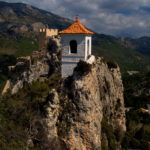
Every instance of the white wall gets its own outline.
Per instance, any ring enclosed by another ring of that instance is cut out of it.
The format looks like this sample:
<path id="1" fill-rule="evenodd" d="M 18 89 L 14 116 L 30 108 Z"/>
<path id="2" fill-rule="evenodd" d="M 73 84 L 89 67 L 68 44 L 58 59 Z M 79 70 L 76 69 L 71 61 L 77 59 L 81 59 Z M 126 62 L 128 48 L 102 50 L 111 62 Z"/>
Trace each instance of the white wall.
<path id="1" fill-rule="evenodd" d="M 84 56 L 85 44 L 85 35 L 83 34 L 74 34 L 76 35 L 70 34 L 63 34 L 61 35 L 62 39 L 62 48 L 63 46 L 62 56 L 69 56 L 67 55 L 72 56 Z M 71 40 L 76 40 L 77 42 L 77 46 L 78 44 L 77 49 L 77 54 L 70 53 L 70 46 L 69 44 Z"/>
<path id="2" fill-rule="evenodd" d="M 75 63 L 71 62 L 62 62 L 61 71 L 61 73 L 62 77 L 66 77 L 73 74 L 73 71 L 77 64 L 75 61 Z"/>
<path id="3" fill-rule="evenodd" d="M 90 35 L 85 37 L 85 60 L 87 60 L 88 55 L 91 55 L 91 50 L 92 48 L 91 45 L 92 45 L 92 39 Z M 88 43 L 88 41 L 90 42 Z M 88 45 L 89 44 L 89 45 Z"/>
<path id="4" fill-rule="evenodd" d="M 88 55 L 91 54 L 91 36 L 89 35 L 90 36 L 83 34 L 61 34 L 62 46 L 63 50 L 62 48 L 62 77 L 67 77 L 67 76 L 72 74 L 73 72 L 73 70 L 77 64 L 80 60 L 86 60 Z M 70 53 L 70 41 L 72 40 L 76 40 L 77 42 L 77 53 Z M 87 40 L 89 40 L 90 41 L 89 46 L 89 51 L 88 53 L 87 46 Z"/>

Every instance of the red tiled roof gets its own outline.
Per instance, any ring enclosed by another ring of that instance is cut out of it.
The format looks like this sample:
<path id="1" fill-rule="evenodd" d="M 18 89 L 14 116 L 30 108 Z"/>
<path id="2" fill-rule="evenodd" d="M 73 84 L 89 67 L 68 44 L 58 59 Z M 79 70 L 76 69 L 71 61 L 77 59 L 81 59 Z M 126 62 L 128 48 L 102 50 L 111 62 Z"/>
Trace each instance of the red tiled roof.
<path id="1" fill-rule="evenodd" d="M 66 29 L 59 32 L 61 34 L 94 34 L 94 33 L 85 28 L 78 20 L 78 17 L 76 17 L 75 20 L 75 22 L 70 26 Z"/>

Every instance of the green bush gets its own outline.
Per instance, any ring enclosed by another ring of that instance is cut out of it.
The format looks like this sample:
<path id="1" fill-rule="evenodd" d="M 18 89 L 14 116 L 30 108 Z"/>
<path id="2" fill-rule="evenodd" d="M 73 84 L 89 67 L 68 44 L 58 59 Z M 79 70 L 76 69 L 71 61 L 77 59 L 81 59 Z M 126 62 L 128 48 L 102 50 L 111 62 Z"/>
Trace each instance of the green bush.
<path id="1" fill-rule="evenodd" d="M 112 61 L 108 61 L 107 64 L 108 68 L 111 68 L 109 69 L 113 68 L 117 68 L 118 66 L 116 62 Z"/>
<path id="2" fill-rule="evenodd" d="M 150 122 L 150 114 L 138 112 L 140 111 L 136 109 L 131 109 L 130 111 L 126 113 L 127 125 L 127 131 L 123 141 L 123 147 L 127 149 L 132 148 L 144 150 L 149 150 L 149 146 L 150 132 L 150 126 L 149 128 Z"/>
<path id="3" fill-rule="evenodd" d="M 58 80 L 61 78 L 57 77 L 52 77 L 45 82 L 41 82 L 37 81 L 32 83 L 32 84 L 27 85 L 17 93 L 13 95 L 12 95 L 8 92 L 5 96 L 1 97 L 0 98 L 0 148 L 3 150 L 21 150 L 25 149 L 26 144 L 27 140 L 30 136 L 33 136 L 32 130 L 33 126 L 33 122 L 38 116 L 40 112 L 41 116 L 44 113 L 42 108 L 47 101 L 47 98 L 48 94 L 54 86 L 52 85 L 57 85 L 57 87 L 60 87 Z M 35 146 L 30 150 L 40 150 L 40 146 Z"/>
<path id="4" fill-rule="evenodd" d="M 16 63 L 16 59 L 15 56 L 11 55 L 5 55 L 7 54 L 3 55 L 0 55 L 0 96 L 1 94 L 1 93 L 4 87 L 6 81 L 8 77 L 8 66 L 12 65 Z"/>
<path id="5" fill-rule="evenodd" d="M 92 65 L 87 63 L 84 61 L 80 61 L 77 65 L 77 67 L 73 70 L 76 72 L 80 75 L 83 76 L 81 75 L 86 75 L 91 71 L 92 67 Z"/>
<path id="6" fill-rule="evenodd" d="M 68 88 L 69 89 L 70 89 L 73 81 L 73 76 L 71 76 L 67 77 L 64 81 L 64 87 Z"/>
<path id="7" fill-rule="evenodd" d="M 109 150 L 108 145 L 108 141 L 107 137 L 103 132 L 102 134 L 101 137 L 102 135 L 101 142 L 101 149 L 104 150 Z"/>
<path id="8" fill-rule="evenodd" d="M 118 145 L 119 146 L 116 138 L 112 127 L 108 122 L 107 120 L 103 118 L 102 123 L 102 134 L 105 134 L 107 138 L 108 142 L 108 147 L 109 149 L 107 150 L 114 150 L 118 149 Z M 102 146 L 104 149 L 104 146 L 106 150 L 105 140 L 102 140 Z"/>
<path id="9" fill-rule="evenodd" d="M 131 91 L 125 91 L 128 93 L 125 93 L 125 103 L 126 107 L 133 107 L 137 109 L 142 108 L 147 108 L 147 104 L 150 104 L 150 96 L 142 95 L 138 96 L 134 96 L 134 95 L 129 92 Z"/>
<path id="10" fill-rule="evenodd" d="M 73 104 L 71 99 L 64 98 L 63 95 L 60 100 L 60 104 L 63 109 L 62 109 L 61 113 L 58 118 L 59 121 L 57 125 L 58 125 L 58 135 L 62 137 L 66 137 L 69 133 L 71 128 L 71 124 L 72 124 L 70 121 L 70 115 L 72 115 L 71 111 L 72 113 Z"/>

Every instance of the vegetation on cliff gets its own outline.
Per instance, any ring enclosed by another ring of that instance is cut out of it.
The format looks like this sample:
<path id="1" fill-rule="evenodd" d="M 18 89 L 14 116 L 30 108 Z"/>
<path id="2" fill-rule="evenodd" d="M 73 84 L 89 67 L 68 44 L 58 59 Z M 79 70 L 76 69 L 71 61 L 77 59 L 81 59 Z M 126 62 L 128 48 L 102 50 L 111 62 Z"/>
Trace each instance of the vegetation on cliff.
<path id="1" fill-rule="evenodd" d="M 13 55 L 8 55 L 4 54 L 6 55 L 0 55 L 0 94 L 1 96 L 1 92 L 5 84 L 6 79 L 7 81 L 8 75 L 8 66 L 12 65 L 16 63 L 16 57 Z"/>
<path id="2" fill-rule="evenodd" d="M 40 146 L 40 140 L 36 139 L 36 135 L 34 132 L 34 125 L 41 114 L 45 115 L 44 114 L 43 108 L 47 102 L 46 103 L 46 99 L 49 93 L 54 87 L 59 90 L 60 77 L 56 76 L 48 79 L 47 81 L 43 82 L 38 81 L 34 82 L 31 84 L 27 85 L 17 93 L 13 95 L 12 95 L 8 92 L 5 96 L 1 97 L 0 98 L 0 148 L 3 150 L 21 150 L 27 148 L 25 147 L 30 147 L 31 150 L 37 150 L 42 149 Z M 31 140 L 34 143 L 30 143 Z"/>

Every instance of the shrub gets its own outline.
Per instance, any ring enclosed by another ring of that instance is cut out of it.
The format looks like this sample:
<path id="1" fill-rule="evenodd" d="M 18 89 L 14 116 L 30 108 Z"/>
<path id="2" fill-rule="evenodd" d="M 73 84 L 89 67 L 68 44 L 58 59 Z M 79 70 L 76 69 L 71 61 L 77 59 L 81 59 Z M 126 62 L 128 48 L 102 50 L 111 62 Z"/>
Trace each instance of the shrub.
<path id="1" fill-rule="evenodd" d="M 102 133 L 105 134 L 108 140 L 108 146 L 110 150 L 114 150 L 118 149 L 118 143 L 115 136 L 112 126 L 109 124 L 107 120 L 103 118 L 102 123 Z M 102 143 L 102 147 L 106 147 L 103 145 L 105 143 Z M 104 142 L 103 140 L 102 142 Z"/>
<path id="2" fill-rule="evenodd" d="M 101 137 L 102 135 L 101 142 L 101 146 L 102 150 L 108 150 L 108 141 L 107 137 L 103 132 L 102 134 Z"/>
<path id="3" fill-rule="evenodd" d="M 58 125 L 58 135 L 62 137 L 64 137 L 68 135 L 70 131 L 72 123 L 70 119 L 70 115 L 72 115 L 73 105 L 72 100 L 67 98 L 64 98 L 64 97 L 60 99 L 60 104 L 62 107 L 61 113 L 60 114 L 58 118 L 59 121 L 57 125 Z"/>
<path id="4" fill-rule="evenodd" d="M 80 75 L 83 76 L 81 75 L 86 75 L 91 71 L 92 65 L 87 63 L 84 61 L 80 61 L 77 65 L 77 67 L 73 70 L 76 72 Z"/>
<path id="5" fill-rule="evenodd" d="M 117 68 L 118 67 L 117 63 L 112 61 L 108 61 L 107 64 L 108 68 L 111 68 L 109 69 L 113 68 Z"/>
<path id="6" fill-rule="evenodd" d="M 13 95 L 12 95 L 8 92 L 5 96 L 1 97 L 0 98 L 0 149 L 7 150 L 20 150 L 25 149 L 27 142 L 28 139 L 31 135 L 34 139 L 35 138 L 32 130 L 33 128 L 34 121 L 38 116 L 39 118 L 39 114 L 43 115 L 44 113 L 42 108 L 47 104 L 47 98 L 48 94 L 52 88 L 56 87 L 60 87 L 60 78 L 55 76 L 56 77 L 52 77 L 45 82 L 41 82 L 37 81 L 32 83 L 32 84 L 27 85 L 17 93 Z M 35 150 L 39 150 L 41 149 L 37 147 L 36 146 L 31 149 Z"/>

